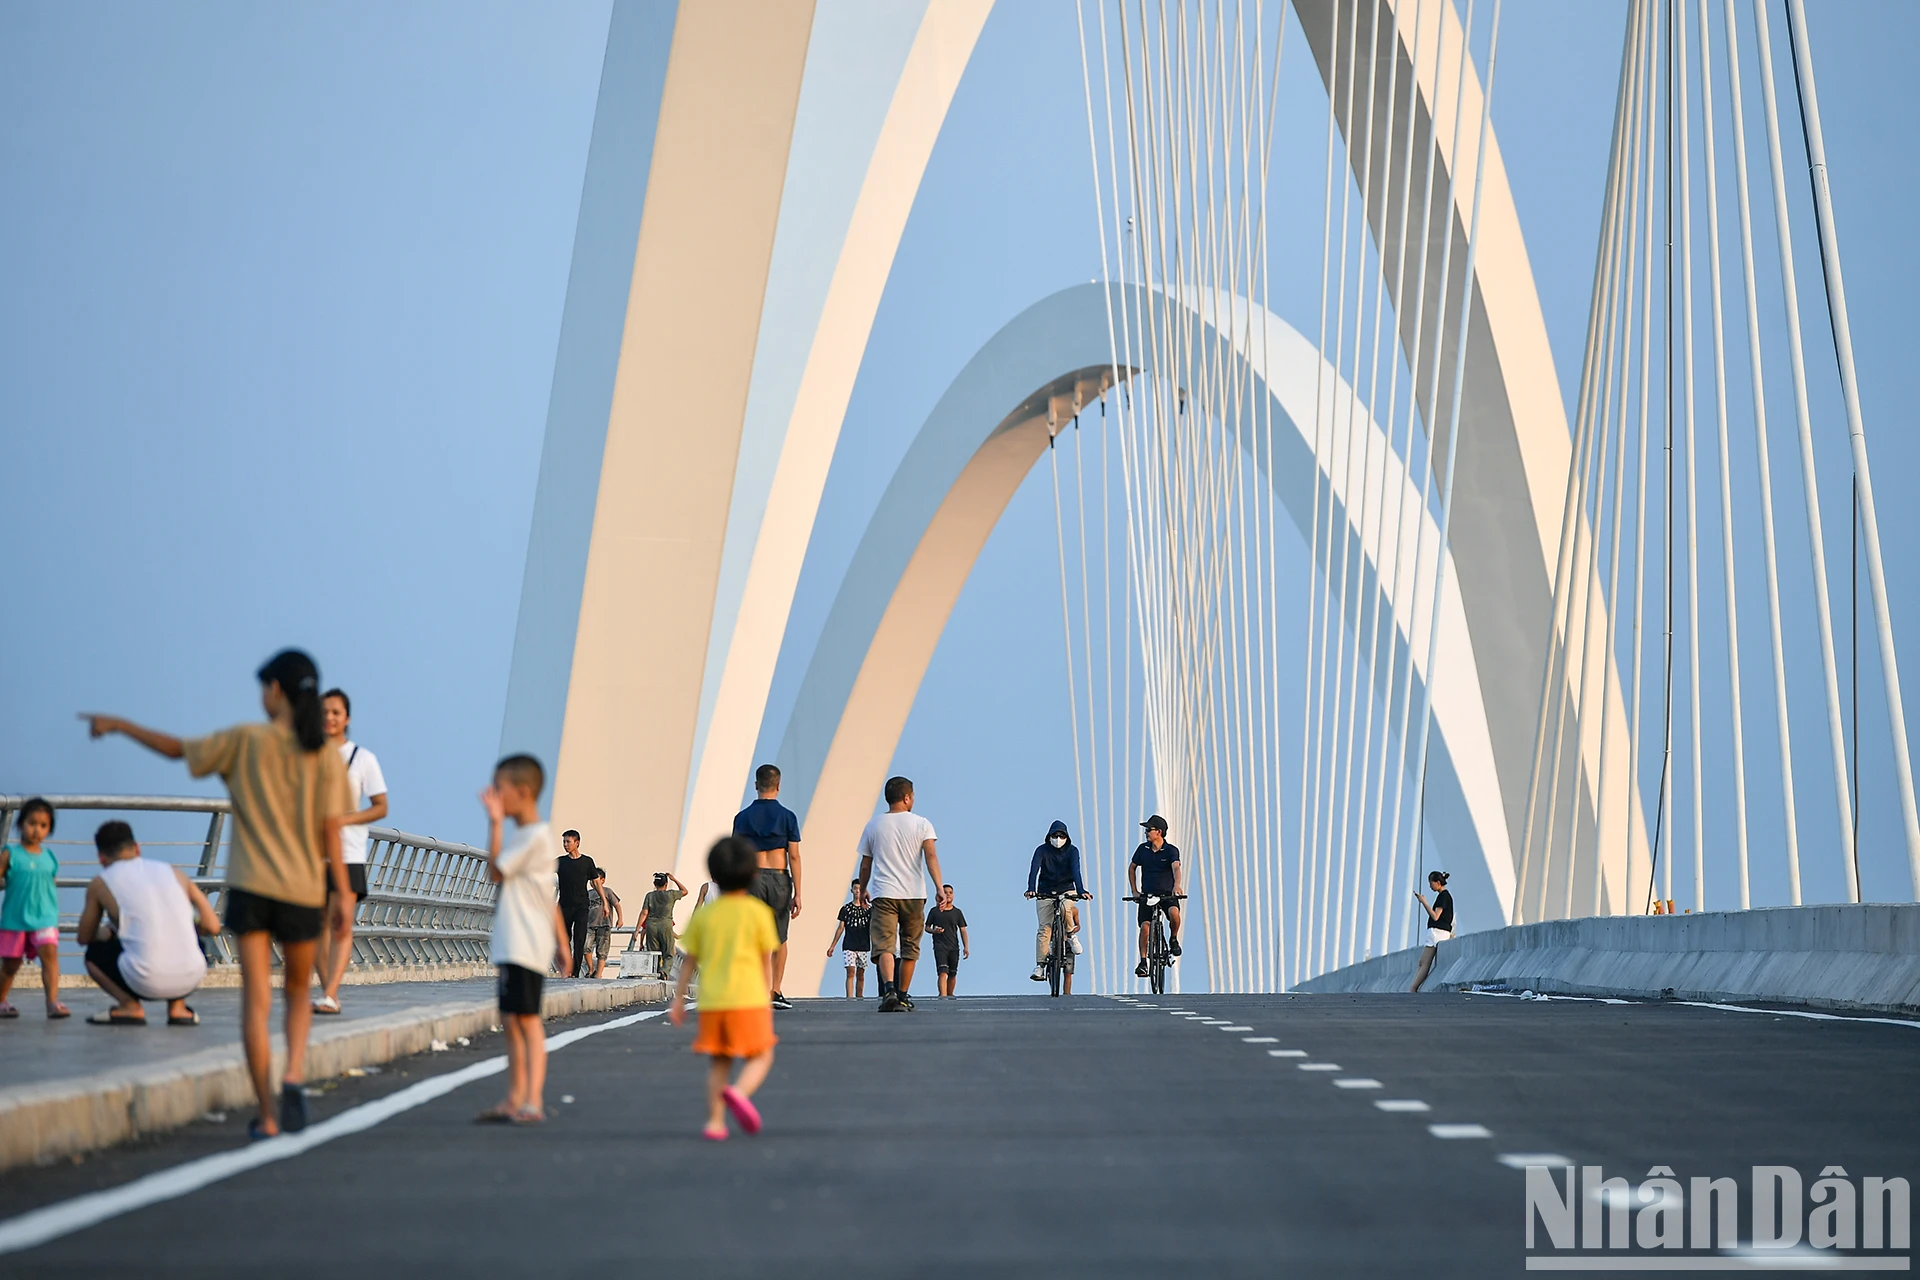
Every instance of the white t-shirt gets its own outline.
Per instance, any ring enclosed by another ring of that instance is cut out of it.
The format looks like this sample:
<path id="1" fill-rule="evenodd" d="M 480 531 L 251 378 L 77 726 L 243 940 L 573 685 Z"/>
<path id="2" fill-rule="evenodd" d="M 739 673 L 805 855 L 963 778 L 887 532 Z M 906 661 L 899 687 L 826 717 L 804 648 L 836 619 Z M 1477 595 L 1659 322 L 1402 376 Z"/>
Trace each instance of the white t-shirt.
<path id="1" fill-rule="evenodd" d="M 857 848 L 859 855 L 874 859 L 869 884 L 869 895 L 874 898 L 912 899 L 926 897 L 927 873 L 922 842 L 937 838 L 931 822 L 909 810 L 883 813 L 871 819 L 864 830 Z"/>
<path id="2" fill-rule="evenodd" d="M 388 792 L 379 763 L 372 752 L 347 740 L 339 748 L 342 760 L 346 763 L 350 789 L 357 812 L 365 811 L 373 797 Z M 343 860 L 350 866 L 367 862 L 368 826 L 345 826 L 340 829 Z"/>
<path id="3" fill-rule="evenodd" d="M 107 864 L 98 874 L 113 895 L 118 910 L 117 931 L 124 947 L 118 968 L 137 993 L 151 1000 L 183 998 L 197 989 L 206 974 L 206 961 L 197 941 L 194 907 L 170 864 L 137 856 Z"/>
<path id="4" fill-rule="evenodd" d="M 549 971 L 556 949 L 553 915 L 557 892 L 556 862 L 559 852 L 548 822 L 542 821 L 517 829 L 495 862 L 504 879 L 499 887 L 492 932 L 490 959 L 493 964 L 513 964 L 543 975 Z"/>

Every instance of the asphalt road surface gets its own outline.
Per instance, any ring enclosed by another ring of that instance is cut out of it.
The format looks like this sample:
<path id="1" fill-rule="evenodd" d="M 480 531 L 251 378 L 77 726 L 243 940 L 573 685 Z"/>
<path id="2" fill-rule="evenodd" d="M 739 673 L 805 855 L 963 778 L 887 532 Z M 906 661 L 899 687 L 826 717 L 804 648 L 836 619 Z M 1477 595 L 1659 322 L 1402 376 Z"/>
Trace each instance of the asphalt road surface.
<path id="1" fill-rule="evenodd" d="M 507 1129 L 471 1123 L 502 1087 L 499 1077 L 479 1079 L 310 1149 L 0 1257 L 0 1272 L 24 1276 L 636 1276 L 1490 1276 L 1525 1274 L 1523 1172 L 1500 1158 L 1546 1152 L 1638 1181 L 1653 1167 L 1745 1180 L 1751 1164 L 1795 1164 L 1811 1182 L 1822 1167 L 1920 1180 L 1920 1027 L 1696 1007 L 1434 995 L 923 1000 L 914 1014 L 883 1017 L 869 1002 L 807 1001 L 778 1017 L 779 1060 L 759 1100 L 768 1125 L 761 1137 L 702 1142 L 702 1063 L 687 1052 L 692 1030 L 628 1014 L 552 1023 L 549 1035 L 614 1022 L 552 1054 L 547 1126 Z M 202 1158 L 243 1147 L 242 1115 L 72 1163 L 0 1176 L 0 1217 L 17 1224 L 88 1193 L 194 1170 Z M 502 1052 L 496 1036 L 466 1048 L 407 1060 L 315 1096 L 316 1123 L 475 1069 Z"/>

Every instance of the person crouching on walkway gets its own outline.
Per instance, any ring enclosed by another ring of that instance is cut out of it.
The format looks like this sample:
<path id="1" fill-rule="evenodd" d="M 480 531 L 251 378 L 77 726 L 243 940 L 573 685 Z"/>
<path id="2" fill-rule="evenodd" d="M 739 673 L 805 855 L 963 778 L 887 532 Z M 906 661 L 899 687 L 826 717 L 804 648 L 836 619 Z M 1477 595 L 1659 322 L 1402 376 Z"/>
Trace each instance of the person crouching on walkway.
<path id="1" fill-rule="evenodd" d="M 116 1001 L 116 1006 L 86 1019 L 91 1025 L 146 1026 L 144 1000 L 166 1001 L 168 1026 L 197 1026 L 198 1015 L 185 1001 L 205 977 L 207 964 L 195 935 L 219 934 L 221 923 L 207 898 L 182 870 L 168 863 L 145 859 L 129 824 L 115 819 L 99 826 L 94 839 L 102 871 L 88 886 L 77 930 L 78 941 L 85 946 L 85 966 L 95 983 Z"/>
<path id="2" fill-rule="evenodd" d="M 780 945 L 772 908 L 749 892 L 759 872 L 759 854 L 748 841 L 731 835 L 714 843 L 708 855 L 709 873 L 722 891 L 719 899 L 696 910 L 679 942 L 687 957 L 676 982 L 669 1018 L 675 1027 L 685 1024 L 687 990 L 696 970 L 699 975 L 698 1030 L 691 1049 L 711 1058 L 707 1087 L 708 1115 L 703 1137 L 715 1141 L 728 1139 L 727 1113 L 749 1134 L 761 1132 L 762 1118 L 750 1099 L 766 1079 L 775 1058 L 772 999 L 772 960 Z M 745 1063 L 737 1080 L 730 1080 L 735 1061 Z"/>
<path id="3" fill-rule="evenodd" d="M 1418 972 L 1410 990 L 1417 993 L 1428 978 L 1435 961 L 1439 944 L 1453 938 L 1454 914 L 1453 898 L 1445 887 L 1449 878 L 1449 873 L 1434 871 L 1427 879 L 1436 896 L 1430 904 L 1417 890 L 1414 895 L 1428 915 L 1427 945 L 1423 949 Z"/>
<path id="4" fill-rule="evenodd" d="M 477 1116 L 479 1122 L 533 1124 L 544 1122 L 543 1093 L 546 1070 L 546 1049 L 542 1022 L 544 978 L 557 950 L 560 974 L 571 973 L 570 928 L 556 899 L 558 861 L 549 824 L 539 818 L 538 798 L 544 786 L 544 769 L 532 755 L 513 755 L 499 761 L 491 784 L 479 795 L 489 819 L 489 879 L 500 885 L 494 918 L 490 956 L 497 969 L 497 1002 L 508 1045 L 509 1089 L 506 1099 Z M 517 826 L 514 840 L 503 848 L 503 819 L 511 816 Z"/>

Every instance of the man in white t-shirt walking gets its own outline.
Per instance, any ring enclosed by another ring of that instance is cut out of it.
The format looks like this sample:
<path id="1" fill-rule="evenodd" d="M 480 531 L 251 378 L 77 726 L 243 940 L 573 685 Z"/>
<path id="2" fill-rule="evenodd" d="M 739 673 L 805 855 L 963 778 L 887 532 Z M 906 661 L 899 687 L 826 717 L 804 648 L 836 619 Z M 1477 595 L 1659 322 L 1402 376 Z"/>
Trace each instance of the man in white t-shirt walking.
<path id="1" fill-rule="evenodd" d="M 889 810 L 869 820 L 857 846 L 862 859 L 857 882 L 872 898 L 871 940 L 879 967 L 880 1012 L 910 1011 L 915 1007 L 908 994 L 924 927 L 927 883 L 937 886 L 942 882 L 934 828 L 928 820 L 912 812 L 914 803 L 913 782 L 897 775 L 887 781 L 883 794 Z"/>
<path id="2" fill-rule="evenodd" d="M 356 810 L 340 831 L 343 858 L 355 904 L 367 894 L 368 826 L 388 816 L 387 786 L 375 754 L 347 739 L 351 703 L 345 691 L 334 688 L 323 695 L 324 724 L 329 747 L 338 751 L 346 767 L 350 790 Z M 335 931 L 322 930 L 315 972 L 322 984 L 322 994 L 312 1002 L 315 1014 L 337 1015 L 342 1011 L 337 995 L 352 955 L 353 909 L 339 915 Z"/>

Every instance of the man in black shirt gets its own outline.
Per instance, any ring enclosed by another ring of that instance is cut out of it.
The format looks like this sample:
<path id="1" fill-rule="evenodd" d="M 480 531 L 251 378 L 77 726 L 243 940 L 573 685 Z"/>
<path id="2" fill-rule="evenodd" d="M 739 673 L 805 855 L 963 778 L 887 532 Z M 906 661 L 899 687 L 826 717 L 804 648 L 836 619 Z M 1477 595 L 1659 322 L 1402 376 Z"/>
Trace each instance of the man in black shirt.
<path id="1" fill-rule="evenodd" d="M 1129 878 L 1133 896 L 1162 895 L 1172 896 L 1181 893 L 1180 850 L 1165 839 L 1168 828 L 1165 818 L 1155 814 L 1141 824 L 1146 833 L 1146 840 L 1137 847 L 1130 862 Z M 1137 977 L 1148 977 L 1147 953 L 1153 908 L 1143 901 L 1139 906 L 1139 962 L 1135 971 Z M 1166 903 L 1170 929 L 1169 950 L 1173 957 L 1181 956 L 1180 930 L 1182 914 L 1177 901 Z"/>
<path id="2" fill-rule="evenodd" d="M 573 962 L 572 977 L 581 976 L 583 965 L 587 965 L 590 910 L 590 888 L 599 871 L 592 859 L 580 852 L 581 837 L 577 830 L 568 830 L 562 835 L 564 856 L 557 858 L 558 902 L 569 937 Z"/>
<path id="3" fill-rule="evenodd" d="M 955 906 L 953 886 L 943 885 L 935 906 L 929 912 L 925 927 L 932 938 L 936 962 L 938 995 L 942 998 L 954 998 L 958 967 L 962 958 L 971 958 L 965 914 Z"/>
<path id="4" fill-rule="evenodd" d="M 840 909 L 834 935 L 827 950 L 828 959 L 832 958 L 836 944 L 840 944 L 844 935 L 844 958 L 847 998 L 864 998 L 864 980 L 868 965 L 871 937 L 872 905 L 865 888 L 857 879 L 851 883 L 852 899 Z"/>
<path id="5" fill-rule="evenodd" d="M 1419 970 L 1410 991 L 1418 992 L 1428 977 L 1436 958 L 1438 944 L 1453 937 L 1454 917 L 1453 899 L 1445 886 L 1449 878 L 1448 872 L 1435 871 L 1428 876 L 1429 883 L 1436 896 L 1430 905 L 1425 897 L 1416 890 L 1414 894 L 1428 914 L 1427 945 L 1423 948 Z"/>

